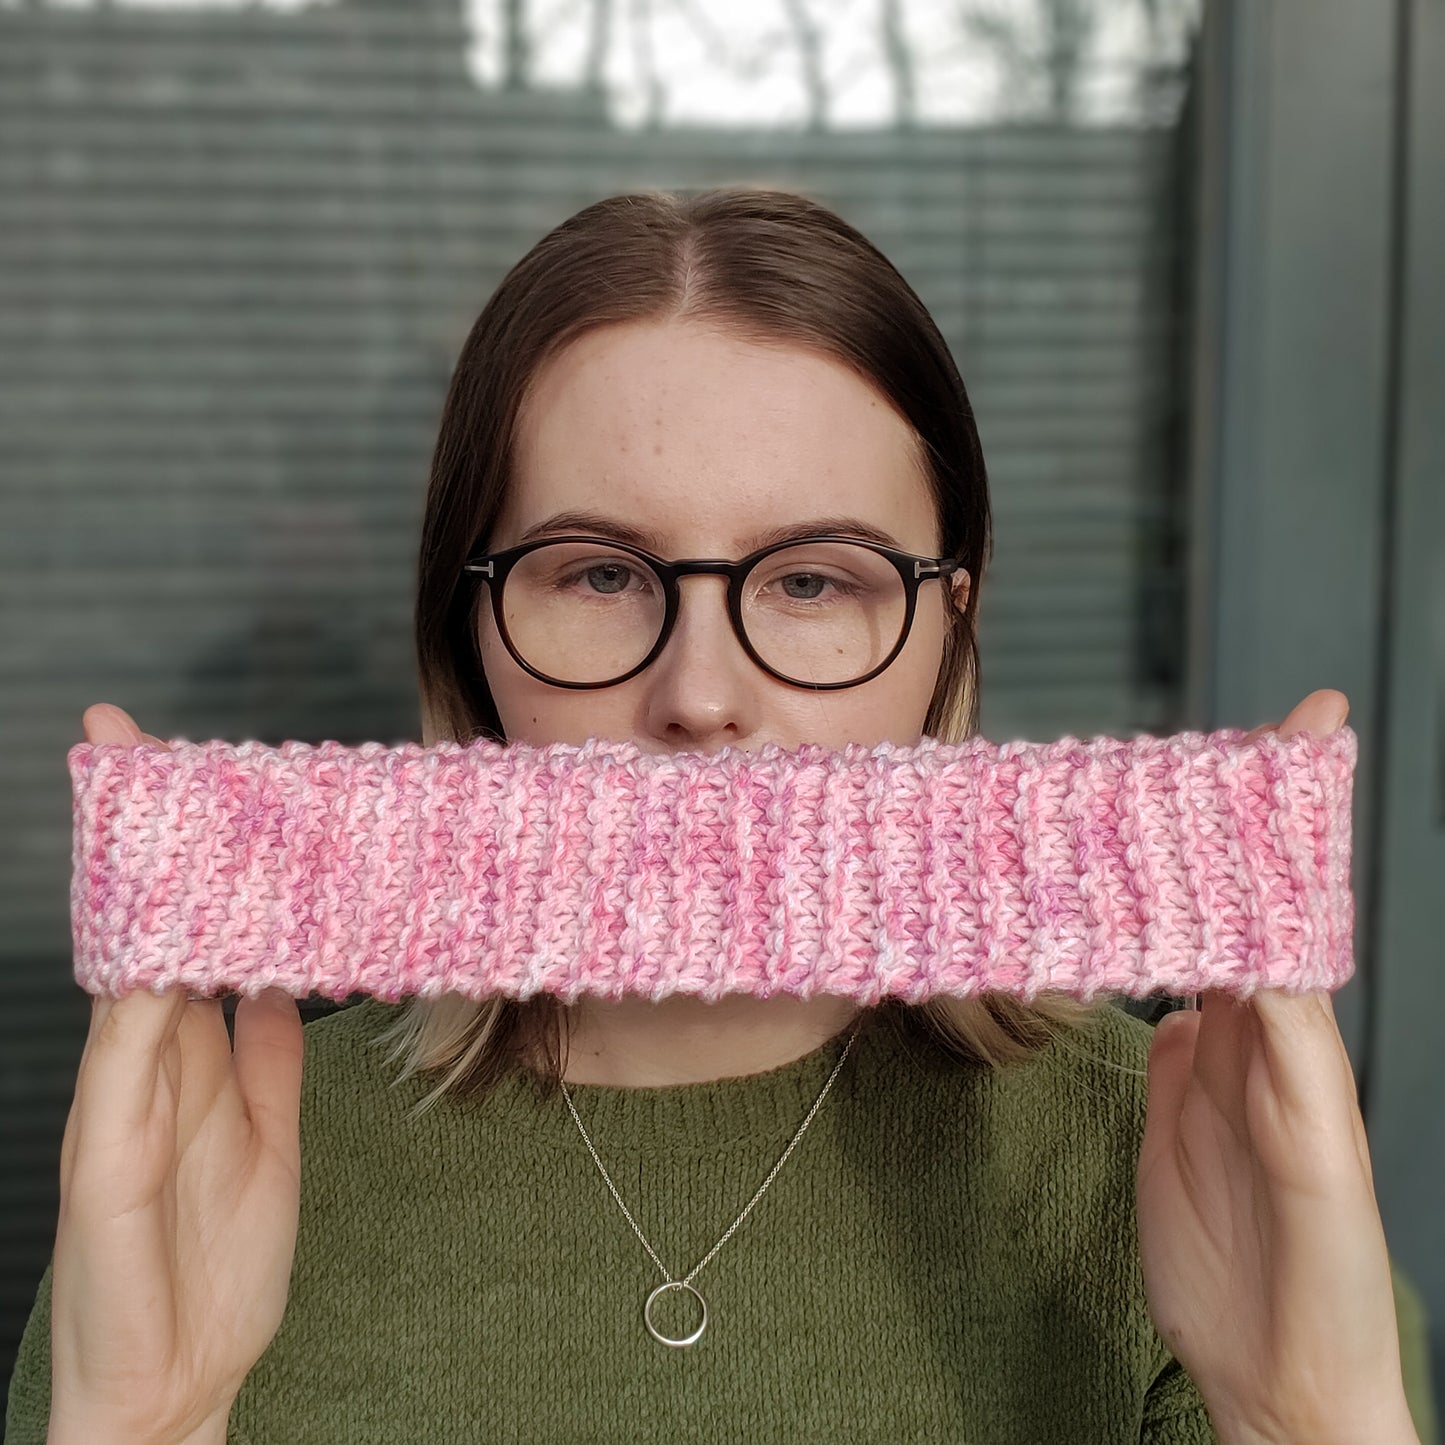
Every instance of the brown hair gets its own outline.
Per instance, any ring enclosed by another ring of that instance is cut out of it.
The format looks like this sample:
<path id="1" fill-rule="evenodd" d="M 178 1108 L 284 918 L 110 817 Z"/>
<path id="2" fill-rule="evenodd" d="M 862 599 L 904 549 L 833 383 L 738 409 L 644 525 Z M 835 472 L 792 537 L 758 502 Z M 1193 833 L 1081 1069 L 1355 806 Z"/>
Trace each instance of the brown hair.
<path id="1" fill-rule="evenodd" d="M 980 681 L 975 621 L 992 542 L 986 470 L 971 404 L 948 347 L 922 302 L 897 270 L 863 235 L 822 204 L 787 191 L 724 187 L 687 196 L 661 192 L 619 195 L 587 206 L 544 236 L 508 273 L 482 310 L 461 349 L 441 416 L 422 528 L 414 625 L 424 740 L 506 739 L 475 650 L 478 589 L 462 585 L 461 563 L 484 546 L 505 499 L 518 418 L 542 365 L 583 333 L 608 324 L 682 317 L 701 319 L 745 338 L 802 345 L 847 364 L 886 397 L 914 430 L 935 501 L 943 555 L 959 558 L 972 580 L 964 607 L 955 606 L 922 733 L 949 743 L 963 741 L 977 732 Z M 562 1072 L 560 1002 L 551 995 L 482 1001 L 451 995 L 412 1000 L 377 1042 L 396 1044 L 388 1059 L 405 1056 L 401 1079 L 418 1072 L 438 1079 L 420 1110 L 446 1094 L 479 1099 L 515 1065 L 545 1059 L 544 1090 L 552 1093 Z M 1069 1030 L 1085 1028 L 1102 1006 L 1047 992 L 1028 1005 L 1011 996 L 989 993 L 966 999 L 939 997 L 914 1006 L 891 998 L 869 1011 L 868 1027 L 887 1022 L 904 1037 L 933 1039 L 962 1061 L 996 1068 L 1027 1058 Z"/>

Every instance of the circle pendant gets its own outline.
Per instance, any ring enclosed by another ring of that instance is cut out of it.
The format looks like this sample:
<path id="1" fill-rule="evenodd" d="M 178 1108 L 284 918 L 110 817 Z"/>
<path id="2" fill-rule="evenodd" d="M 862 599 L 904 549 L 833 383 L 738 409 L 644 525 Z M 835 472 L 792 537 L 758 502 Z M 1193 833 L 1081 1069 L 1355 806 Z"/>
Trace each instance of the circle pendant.
<path id="1" fill-rule="evenodd" d="M 707 1307 L 704 1299 L 696 1289 L 685 1281 L 670 1281 L 659 1285 L 649 1294 L 644 1311 L 644 1320 L 653 1338 L 664 1344 L 672 1346 L 688 1346 L 696 1342 L 704 1331 L 707 1321 Z M 685 1289 L 694 1295 L 702 1309 L 702 1319 L 696 1330 L 687 1336 L 675 1338 L 668 1337 L 660 1333 L 653 1324 L 650 1318 L 650 1312 L 654 1302 L 663 1292 L 674 1289 Z"/>

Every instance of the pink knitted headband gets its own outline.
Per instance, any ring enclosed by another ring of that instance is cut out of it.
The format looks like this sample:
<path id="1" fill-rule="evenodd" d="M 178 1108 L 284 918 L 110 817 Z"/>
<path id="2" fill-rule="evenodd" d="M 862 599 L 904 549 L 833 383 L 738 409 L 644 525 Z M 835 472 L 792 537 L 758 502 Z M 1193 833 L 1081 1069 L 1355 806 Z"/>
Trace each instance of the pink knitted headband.
<path id="1" fill-rule="evenodd" d="M 138 988 L 257 993 L 267 986 L 339 1000 L 359 991 L 392 1002 L 411 994 L 604 996 L 839 994 L 864 1002 L 1001 991 L 1029 1000 L 1044 988 L 1072 994 L 1336 989 L 1352 976 L 1351 800 L 1357 736 L 1345 726 L 1325 737 L 1226 730 L 1119 739 L 854 745 L 659 755 L 597 737 L 580 744 L 256 743 L 76 744 L 67 755 L 75 794 L 72 905 L 75 978 L 88 993 L 121 995 Z"/>

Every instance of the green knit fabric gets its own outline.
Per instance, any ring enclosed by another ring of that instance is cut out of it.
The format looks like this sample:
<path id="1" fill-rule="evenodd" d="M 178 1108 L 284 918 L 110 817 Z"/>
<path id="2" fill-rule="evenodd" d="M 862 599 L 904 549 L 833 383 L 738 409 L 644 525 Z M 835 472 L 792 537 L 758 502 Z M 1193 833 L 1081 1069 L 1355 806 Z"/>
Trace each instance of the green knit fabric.
<path id="1" fill-rule="evenodd" d="M 234 1445 L 383 1445 L 495 1441 L 618 1442 L 969 1442 L 973 1445 L 1206 1445 L 1216 1439 L 1198 1392 L 1152 1328 L 1139 1263 L 1133 1181 L 1145 1110 L 1149 1024 L 1104 1006 L 1096 1026 L 1002 1072 L 957 1064 L 934 1045 L 906 1048 L 889 1029 L 865 1029 L 801 1141 L 745 1221 L 693 1282 L 709 1303 L 707 1331 L 692 1348 L 664 1347 L 645 1332 L 641 1306 L 661 1276 L 609 1192 L 560 1095 L 545 1104 L 520 1072 L 482 1104 L 443 1103 L 413 1123 L 404 1111 L 430 1087 L 414 1078 L 399 1086 L 374 1037 L 398 1008 L 369 1000 L 307 1024 L 302 1111 L 303 1187 L 299 1236 L 287 1313 L 277 1337 L 249 1375 L 230 1416 Z M 687 1274 L 732 1223 L 790 1141 L 843 1050 L 842 1033 L 800 1059 L 761 1074 L 663 1089 L 573 1085 L 573 1100 L 618 1191 L 673 1278 Z M 49 1402 L 49 1268 L 21 1344 L 6 1417 L 11 1445 L 43 1442 Z M 687 1295 L 658 1323 L 675 1335 L 695 1324 Z"/>

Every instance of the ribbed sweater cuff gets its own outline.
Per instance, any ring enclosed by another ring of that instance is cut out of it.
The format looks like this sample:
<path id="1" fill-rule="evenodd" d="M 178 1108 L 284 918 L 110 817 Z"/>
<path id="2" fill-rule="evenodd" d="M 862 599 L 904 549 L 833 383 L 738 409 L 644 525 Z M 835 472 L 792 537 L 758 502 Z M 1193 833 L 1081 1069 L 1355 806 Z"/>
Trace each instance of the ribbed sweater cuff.
<path id="1" fill-rule="evenodd" d="M 88 993 L 122 995 L 137 988 L 256 993 L 269 986 L 338 999 L 360 992 L 393 1002 L 409 994 L 617 996 L 838 994 L 866 1003 L 1001 991 L 1029 1000 L 1045 989 L 1072 994 L 1336 989 L 1352 976 L 1351 800 L 1357 736 L 1346 726 L 1326 736 L 1233 730 L 1123 739 L 893 744 L 647 755 L 633 743 L 593 738 L 581 744 L 281 743 L 76 744 L 68 754 L 74 801 L 72 904 L 75 979 Z"/>

